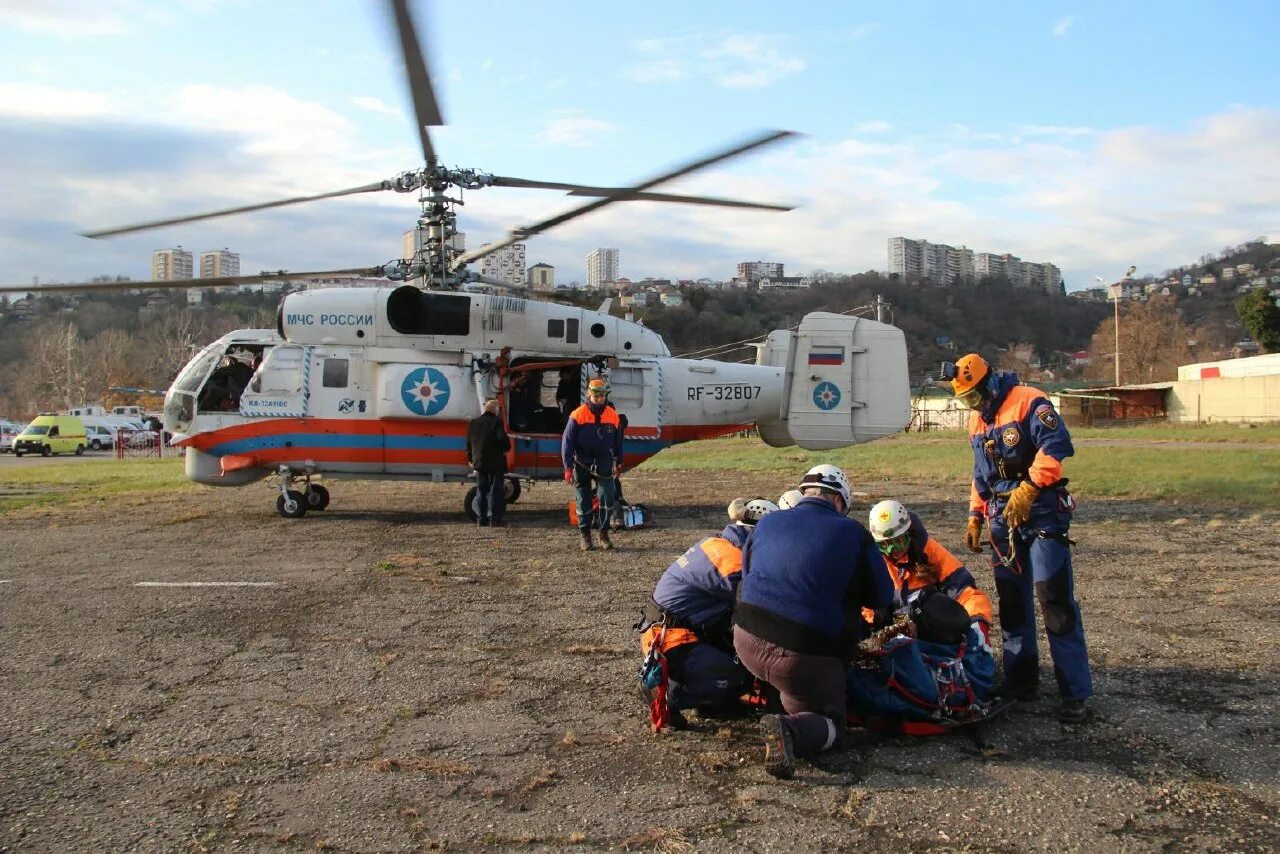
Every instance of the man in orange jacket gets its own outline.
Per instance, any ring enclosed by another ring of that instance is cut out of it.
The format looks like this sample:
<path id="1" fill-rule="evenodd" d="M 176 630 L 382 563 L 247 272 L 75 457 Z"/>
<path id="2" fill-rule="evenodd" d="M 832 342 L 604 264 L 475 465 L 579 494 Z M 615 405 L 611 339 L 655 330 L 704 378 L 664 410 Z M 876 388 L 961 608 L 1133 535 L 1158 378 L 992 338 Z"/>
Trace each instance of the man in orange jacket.
<path id="1" fill-rule="evenodd" d="M 1060 720 L 1065 723 L 1082 723 L 1088 716 L 1086 701 L 1093 692 L 1080 607 L 1076 601 L 1068 532 L 1075 504 L 1063 475 L 1063 461 L 1074 454 L 1072 440 L 1058 413 L 1043 391 L 1021 384 L 1014 372 L 994 372 L 978 354 L 970 354 L 943 366 L 942 377 L 950 381 L 954 395 L 971 410 L 968 427 L 974 462 L 966 545 L 974 554 L 982 551 L 984 521 L 989 528 L 1003 639 L 1004 695 L 1033 700 L 1038 694 L 1039 667 L 1034 602 L 1039 600 L 1061 697 Z"/>
<path id="2" fill-rule="evenodd" d="M 624 428 L 618 412 L 607 400 L 609 389 L 605 379 L 597 378 L 588 382 L 588 401 L 574 409 L 568 419 L 562 438 L 562 455 L 565 481 L 574 485 L 582 550 L 593 550 L 591 530 L 596 515 L 592 508 L 593 492 L 598 499 L 601 523 L 599 535 L 601 545 L 606 550 L 613 550 L 608 528 L 616 500 L 617 478 L 622 462 Z"/>

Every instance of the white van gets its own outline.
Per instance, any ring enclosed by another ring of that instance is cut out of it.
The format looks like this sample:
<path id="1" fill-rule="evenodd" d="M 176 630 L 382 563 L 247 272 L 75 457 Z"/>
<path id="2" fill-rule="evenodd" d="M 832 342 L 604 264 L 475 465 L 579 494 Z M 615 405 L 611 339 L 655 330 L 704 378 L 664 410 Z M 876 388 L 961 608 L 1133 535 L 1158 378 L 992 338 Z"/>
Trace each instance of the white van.
<path id="1" fill-rule="evenodd" d="M 100 423 L 94 423 L 100 420 L 92 418 L 84 418 L 88 447 L 93 450 L 109 450 L 114 447 L 116 439 L 116 431 L 113 427 Z"/>
<path id="2" fill-rule="evenodd" d="M 22 431 L 22 426 L 8 421 L 0 420 L 0 453 L 11 453 L 13 450 L 13 444 L 15 437 Z"/>

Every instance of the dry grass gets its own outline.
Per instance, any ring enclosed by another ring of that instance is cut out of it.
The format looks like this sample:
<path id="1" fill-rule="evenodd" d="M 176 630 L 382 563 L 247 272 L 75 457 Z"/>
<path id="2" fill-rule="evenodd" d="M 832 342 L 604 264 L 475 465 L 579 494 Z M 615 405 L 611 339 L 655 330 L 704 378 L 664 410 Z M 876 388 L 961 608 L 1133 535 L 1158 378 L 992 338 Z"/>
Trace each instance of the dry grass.
<path id="1" fill-rule="evenodd" d="M 626 850 L 638 848 L 645 848 L 663 852 L 686 852 L 695 850 L 695 846 L 688 840 L 683 829 L 670 827 L 654 827 L 623 839 L 620 844 Z"/>
<path id="2" fill-rule="evenodd" d="M 405 771 L 425 773 L 440 776 L 464 776 L 476 773 L 476 769 L 467 763 L 427 756 L 412 756 L 403 758 L 387 757 L 371 761 L 368 766 L 373 770 L 382 773 Z"/>

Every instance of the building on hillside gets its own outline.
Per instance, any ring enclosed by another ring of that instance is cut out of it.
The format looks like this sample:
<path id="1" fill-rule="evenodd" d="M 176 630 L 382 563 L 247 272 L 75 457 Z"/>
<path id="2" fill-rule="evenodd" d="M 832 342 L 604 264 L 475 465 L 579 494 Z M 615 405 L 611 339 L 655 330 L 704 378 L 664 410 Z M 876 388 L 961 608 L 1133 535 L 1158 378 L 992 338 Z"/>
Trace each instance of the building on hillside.
<path id="1" fill-rule="evenodd" d="M 599 248 L 586 255 L 587 285 L 588 289 L 600 289 L 605 281 L 619 281 L 619 250 L 615 248 Z"/>
<path id="2" fill-rule="evenodd" d="M 240 257 L 238 253 L 233 253 L 228 249 L 224 248 L 220 250 L 210 250 L 202 251 L 199 256 L 199 278 L 224 278 L 240 275 Z M 202 301 L 202 296 L 198 290 L 191 289 L 187 293 L 189 303 Z M 235 291 L 238 286 L 231 286 L 226 288 L 215 288 L 216 291 Z"/>
<path id="3" fill-rule="evenodd" d="M 402 232 L 402 242 L 401 259 L 408 261 L 412 261 L 418 258 L 426 241 L 427 229 L 421 226 Z M 449 241 L 450 250 L 458 255 L 466 252 L 466 233 L 458 232 Z M 419 287 L 425 286 L 424 277 L 414 277 L 405 281 L 405 283 Z"/>
<path id="4" fill-rule="evenodd" d="M 1059 268 L 1050 263 L 1026 262 L 1011 254 L 977 253 L 975 260 L 976 276 L 1004 277 L 1017 287 L 1039 290 L 1051 294 L 1060 293 L 1062 280 Z"/>
<path id="5" fill-rule="evenodd" d="M 662 305 L 668 307 L 677 307 L 683 304 L 683 295 L 677 290 L 668 290 L 660 293 L 659 298 Z"/>
<path id="6" fill-rule="evenodd" d="M 532 290 L 550 291 L 555 289 L 554 272 L 555 268 L 551 265 L 541 262 L 528 267 L 528 285 Z"/>
<path id="7" fill-rule="evenodd" d="M 761 291 L 807 289 L 812 285 L 809 277 L 798 276 L 794 277 L 777 276 L 763 279 L 758 282 L 758 287 Z"/>
<path id="8" fill-rule="evenodd" d="M 513 287 L 522 287 L 526 282 L 526 246 L 522 243 L 516 243 L 500 248 L 480 258 L 480 272 L 482 276 L 502 282 Z M 482 244 L 481 248 L 490 245 Z"/>
<path id="9" fill-rule="evenodd" d="M 1199 277 L 1199 284 L 1202 286 L 1213 286 L 1217 284 L 1217 277 L 1212 274 L 1207 274 Z"/>
<path id="10" fill-rule="evenodd" d="M 1182 286 L 1186 287 L 1190 287 L 1194 284 L 1193 276 L 1188 273 L 1181 276 L 1181 282 Z"/>
<path id="11" fill-rule="evenodd" d="M 194 278 L 194 258 L 192 253 L 179 245 L 176 248 L 152 251 L 151 279 L 160 281 L 173 281 Z M 188 304 L 197 305 L 203 301 L 203 290 L 191 288 L 186 291 Z"/>
<path id="12" fill-rule="evenodd" d="M 1236 267 L 1224 267 L 1220 272 L 1221 280 L 1226 281 L 1233 280 L 1236 276 Z"/>
<path id="13" fill-rule="evenodd" d="M 749 284 L 754 284 L 765 278 L 778 278 L 784 275 L 784 263 L 776 262 L 753 261 L 755 262 L 741 262 L 737 264 L 736 279 L 744 280 Z"/>
<path id="14" fill-rule="evenodd" d="M 950 285 L 958 280 L 964 283 L 972 283 L 976 278 L 975 253 L 966 247 L 955 247 L 902 237 L 893 237 L 888 240 L 888 267 L 890 275 L 898 275 L 909 281 L 926 281 L 938 285 Z"/>

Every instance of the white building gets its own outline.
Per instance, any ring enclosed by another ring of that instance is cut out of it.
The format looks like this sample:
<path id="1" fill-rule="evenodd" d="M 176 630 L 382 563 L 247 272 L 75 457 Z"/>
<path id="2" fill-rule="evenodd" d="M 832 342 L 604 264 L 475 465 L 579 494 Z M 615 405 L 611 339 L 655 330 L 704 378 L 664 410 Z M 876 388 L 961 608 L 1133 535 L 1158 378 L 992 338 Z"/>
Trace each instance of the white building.
<path id="1" fill-rule="evenodd" d="M 526 246 L 522 243 L 516 243 L 501 248 L 480 259 L 480 274 L 487 278 L 497 280 L 514 287 L 522 287 L 526 281 Z"/>
<path id="2" fill-rule="evenodd" d="M 546 291 L 555 290 L 554 266 L 544 263 L 537 263 L 528 268 L 528 286 L 535 290 Z"/>
<path id="3" fill-rule="evenodd" d="M 898 275 L 908 280 L 924 280 L 939 285 L 950 285 L 958 279 L 967 284 L 976 279 L 974 252 L 966 247 L 956 248 L 948 245 L 932 243 L 926 240 L 916 240 L 903 237 L 896 237 L 888 239 L 888 257 L 889 273 Z"/>
<path id="4" fill-rule="evenodd" d="M 770 262 L 756 261 L 754 262 L 741 262 L 737 264 L 737 279 L 743 280 L 749 284 L 757 283 L 763 279 L 776 279 L 784 276 L 784 264 L 779 262 Z"/>
<path id="5" fill-rule="evenodd" d="M 766 278 L 759 281 L 758 286 L 760 291 L 781 290 L 808 289 L 811 285 L 811 281 L 809 277 L 791 277 L 777 276 L 779 277 Z"/>
<path id="6" fill-rule="evenodd" d="M 209 250 L 200 252 L 200 278 L 216 278 L 236 276 L 240 275 L 240 256 L 225 248 L 220 250 Z"/>
<path id="7" fill-rule="evenodd" d="M 591 289 L 600 289 L 605 282 L 619 280 L 619 250 L 615 248 L 599 248 L 589 253 L 586 259 L 586 267 L 587 273 L 586 288 Z"/>

